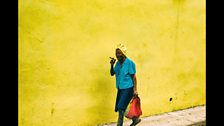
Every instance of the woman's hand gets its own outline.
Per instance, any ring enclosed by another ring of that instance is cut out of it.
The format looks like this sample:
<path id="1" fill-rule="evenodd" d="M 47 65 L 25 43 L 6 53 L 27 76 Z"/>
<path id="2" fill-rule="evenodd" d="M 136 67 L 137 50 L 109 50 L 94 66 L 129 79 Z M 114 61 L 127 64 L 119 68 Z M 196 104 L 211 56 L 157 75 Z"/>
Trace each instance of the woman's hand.
<path id="1" fill-rule="evenodd" d="M 137 90 L 134 90 L 134 96 L 138 95 L 138 94 Z"/>
<path id="2" fill-rule="evenodd" d="M 116 61 L 116 59 L 111 57 L 108 57 L 111 59 L 110 64 L 113 65 Z"/>

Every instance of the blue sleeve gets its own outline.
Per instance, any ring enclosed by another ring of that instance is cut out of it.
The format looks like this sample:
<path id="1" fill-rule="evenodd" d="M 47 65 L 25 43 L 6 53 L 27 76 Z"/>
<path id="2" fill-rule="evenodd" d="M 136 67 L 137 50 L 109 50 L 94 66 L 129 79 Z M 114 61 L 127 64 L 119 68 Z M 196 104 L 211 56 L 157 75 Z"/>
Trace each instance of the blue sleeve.
<path id="1" fill-rule="evenodd" d="M 129 67 L 128 69 L 130 74 L 136 74 L 136 67 L 134 62 L 130 62 Z"/>

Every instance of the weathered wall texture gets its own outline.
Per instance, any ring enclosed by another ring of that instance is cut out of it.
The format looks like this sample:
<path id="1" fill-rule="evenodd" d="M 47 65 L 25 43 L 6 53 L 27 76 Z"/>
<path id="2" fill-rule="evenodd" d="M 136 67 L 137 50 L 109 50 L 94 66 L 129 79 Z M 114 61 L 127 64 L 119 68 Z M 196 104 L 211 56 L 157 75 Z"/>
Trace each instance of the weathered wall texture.
<path id="1" fill-rule="evenodd" d="M 106 0 L 19 0 L 19 126 L 80 126 L 95 125 L 103 123 L 116 121 L 118 115 L 114 111 L 114 104 L 116 95 L 115 82 L 115 78 L 109 75 L 110 64 L 109 61 L 109 56 L 114 56 L 114 48 L 119 42 L 124 41 L 128 49 L 128 56 L 135 61 L 137 68 L 138 90 L 142 104 L 143 116 L 148 116 L 156 114 L 185 108 L 205 104 L 205 5 L 205 0 L 114 0 L 110 1 Z"/>

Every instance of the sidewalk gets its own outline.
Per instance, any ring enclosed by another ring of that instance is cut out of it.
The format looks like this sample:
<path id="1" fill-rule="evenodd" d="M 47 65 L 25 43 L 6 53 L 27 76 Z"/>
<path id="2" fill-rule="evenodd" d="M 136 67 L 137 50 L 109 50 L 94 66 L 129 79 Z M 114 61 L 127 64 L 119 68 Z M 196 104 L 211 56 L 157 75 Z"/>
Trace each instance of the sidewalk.
<path id="1" fill-rule="evenodd" d="M 147 117 L 142 117 L 141 119 L 143 120 L 136 126 L 205 126 L 206 124 L 206 117 L 205 113 L 206 109 L 206 106 L 196 106 L 198 107 L 188 108 L 190 109 L 178 110 L 178 111 L 161 114 Z M 128 120 L 124 122 L 123 126 L 128 126 L 130 125 L 132 121 L 130 120 Z M 109 123 L 111 124 L 106 124 L 102 126 L 116 126 L 116 123 Z"/>

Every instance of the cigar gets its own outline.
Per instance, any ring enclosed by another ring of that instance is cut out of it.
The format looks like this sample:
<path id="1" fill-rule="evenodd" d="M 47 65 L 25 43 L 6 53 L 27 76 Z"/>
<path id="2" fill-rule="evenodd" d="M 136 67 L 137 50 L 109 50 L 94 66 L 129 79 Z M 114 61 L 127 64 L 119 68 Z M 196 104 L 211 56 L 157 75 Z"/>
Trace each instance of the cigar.
<path id="1" fill-rule="evenodd" d="M 108 58 L 113 59 L 114 59 L 116 58 L 110 57 Z"/>

